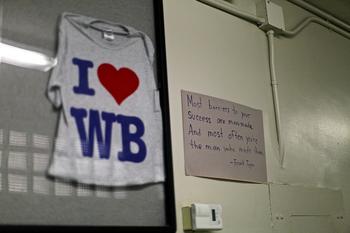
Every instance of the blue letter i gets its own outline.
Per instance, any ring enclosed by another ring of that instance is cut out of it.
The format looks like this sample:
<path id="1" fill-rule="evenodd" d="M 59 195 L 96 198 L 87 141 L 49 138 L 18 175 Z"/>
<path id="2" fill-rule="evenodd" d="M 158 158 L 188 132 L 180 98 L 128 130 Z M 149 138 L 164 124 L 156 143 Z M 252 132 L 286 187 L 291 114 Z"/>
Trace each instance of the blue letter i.
<path id="1" fill-rule="evenodd" d="M 78 86 L 74 86 L 73 89 L 74 93 L 79 94 L 89 95 L 91 96 L 95 95 L 95 93 L 94 89 L 90 88 L 89 89 L 88 74 L 88 68 L 92 68 L 93 67 L 93 63 L 91 61 L 79 59 L 80 58 L 73 58 L 72 60 L 73 64 L 77 65 L 79 69 L 79 84 Z"/>

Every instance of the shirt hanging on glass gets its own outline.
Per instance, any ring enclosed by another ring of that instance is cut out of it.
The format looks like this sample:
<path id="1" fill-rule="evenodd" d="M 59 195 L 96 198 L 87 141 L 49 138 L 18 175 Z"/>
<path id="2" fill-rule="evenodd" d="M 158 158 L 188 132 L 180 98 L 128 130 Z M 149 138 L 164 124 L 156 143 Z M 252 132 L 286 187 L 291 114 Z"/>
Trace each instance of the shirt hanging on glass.
<path id="1" fill-rule="evenodd" d="M 151 40 L 143 33 L 131 27 L 85 16 L 69 13 L 64 13 L 61 18 L 59 30 L 58 63 L 52 72 L 48 87 L 48 96 L 55 107 L 60 108 L 59 124 L 53 157 L 49 167 L 48 173 L 53 176 L 88 184 L 115 186 L 136 185 L 164 181 L 162 127 L 162 114 L 155 106 L 159 106 L 159 100 L 154 96 L 157 89 L 152 67 L 154 50 Z"/>

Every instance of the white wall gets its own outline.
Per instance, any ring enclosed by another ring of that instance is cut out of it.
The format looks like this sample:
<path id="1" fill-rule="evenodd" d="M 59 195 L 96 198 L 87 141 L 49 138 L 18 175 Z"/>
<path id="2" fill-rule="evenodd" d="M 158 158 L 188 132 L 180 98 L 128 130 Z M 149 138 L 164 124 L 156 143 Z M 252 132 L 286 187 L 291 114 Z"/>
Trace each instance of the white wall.
<path id="1" fill-rule="evenodd" d="M 313 187 L 339 188 L 344 191 L 345 210 L 350 211 L 350 183 L 346 181 L 350 174 L 350 106 L 349 78 L 350 70 L 350 41 L 318 25 L 312 25 L 294 39 L 276 38 L 276 71 L 279 82 L 283 131 L 286 138 L 286 169 L 281 169 L 278 162 L 278 148 L 275 129 L 273 106 L 268 65 L 267 40 L 265 34 L 255 26 L 238 18 L 207 6 L 194 0 L 166 0 L 164 4 L 171 123 L 178 232 L 182 232 L 181 207 L 193 202 L 222 203 L 224 212 L 224 233 L 240 232 L 245 233 L 257 233 L 272 232 L 269 187 L 263 184 L 249 184 L 185 176 L 182 131 L 181 101 L 180 94 L 181 89 L 192 91 L 228 100 L 259 109 L 263 111 L 268 178 L 270 183 L 299 185 Z M 287 28 L 291 28 L 299 22 L 307 13 L 283 0 L 275 1 L 283 6 Z"/>

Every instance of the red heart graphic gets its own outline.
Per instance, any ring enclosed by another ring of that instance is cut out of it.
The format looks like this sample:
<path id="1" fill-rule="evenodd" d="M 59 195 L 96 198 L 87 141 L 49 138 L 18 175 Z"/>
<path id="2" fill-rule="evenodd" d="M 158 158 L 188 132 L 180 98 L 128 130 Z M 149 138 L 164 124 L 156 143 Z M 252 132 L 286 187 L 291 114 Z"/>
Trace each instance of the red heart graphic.
<path id="1" fill-rule="evenodd" d="M 98 77 L 100 82 L 113 97 L 120 106 L 122 102 L 133 93 L 135 92 L 139 85 L 139 80 L 136 74 L 131 69 L 123 67 L 118 70 L 111 64 L 104 63 L 99 66 L 97 71 Z"/>

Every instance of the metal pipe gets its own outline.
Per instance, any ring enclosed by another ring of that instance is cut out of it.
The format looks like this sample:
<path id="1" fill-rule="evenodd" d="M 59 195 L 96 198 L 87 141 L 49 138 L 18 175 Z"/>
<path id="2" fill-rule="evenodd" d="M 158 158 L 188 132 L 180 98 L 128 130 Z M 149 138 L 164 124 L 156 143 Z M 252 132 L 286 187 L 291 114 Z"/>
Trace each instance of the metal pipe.
<path id="1" fill-rule="evenodd" d="M 350 39 L 350 33 L 339 28 L 339 27 L 332 24 L 322 19 L 315 17 L 311 17 L 307 18 L 295 28 L 292 30 L 291 31 L 285 30 L 279 33 L 287 37 L 292 37 L 296 35 L 300 32 L 307 26 L 311 23 L 316 23 L 321 25 L 349 39 Z"/>
<path id="2" fill-rule="evenodd" d="M 279 148 L 280 165 L 283 169 L 284 165 L 285 150 L 284 145 L 284 139 L 281 128 L 281 122 L 278 93 L 278 84 L 276 76 L 275 70 L 274 43 L 274 32 L 275 31 L 271 30 L 267 32 L 267 33 L 269 52 L 268 54 L 269 58 L 270 76 L 273 96 L 273 100 L 275 117 L 275 121 L 276 127 L 277 137 Z"/>
<path id="3" fill-rule="evenodd" d="M 246 12 L 243 11 L 235 7 L 234 4 L 231 4 L 226 2 L 222 0 L 196 0 L 198 1 L 206 4 L 213 7 L 224 11 L 228 13 L 236 16 L 246 20 L 252 23 L 256 23 L 259 27 L 260 25 L 265 23 L 265 19 L 257 16 L 253 14 Z"/>
<path id="4" fill-rule="evenodd" d="M 314 6 L 302 0 L 287 0 L 292 3 L 314 14 L 319 17 L 324 19 L 348 32 L 349 34 L 350 32 L 350 25 L 339 19 L 333 16 Z"/>

